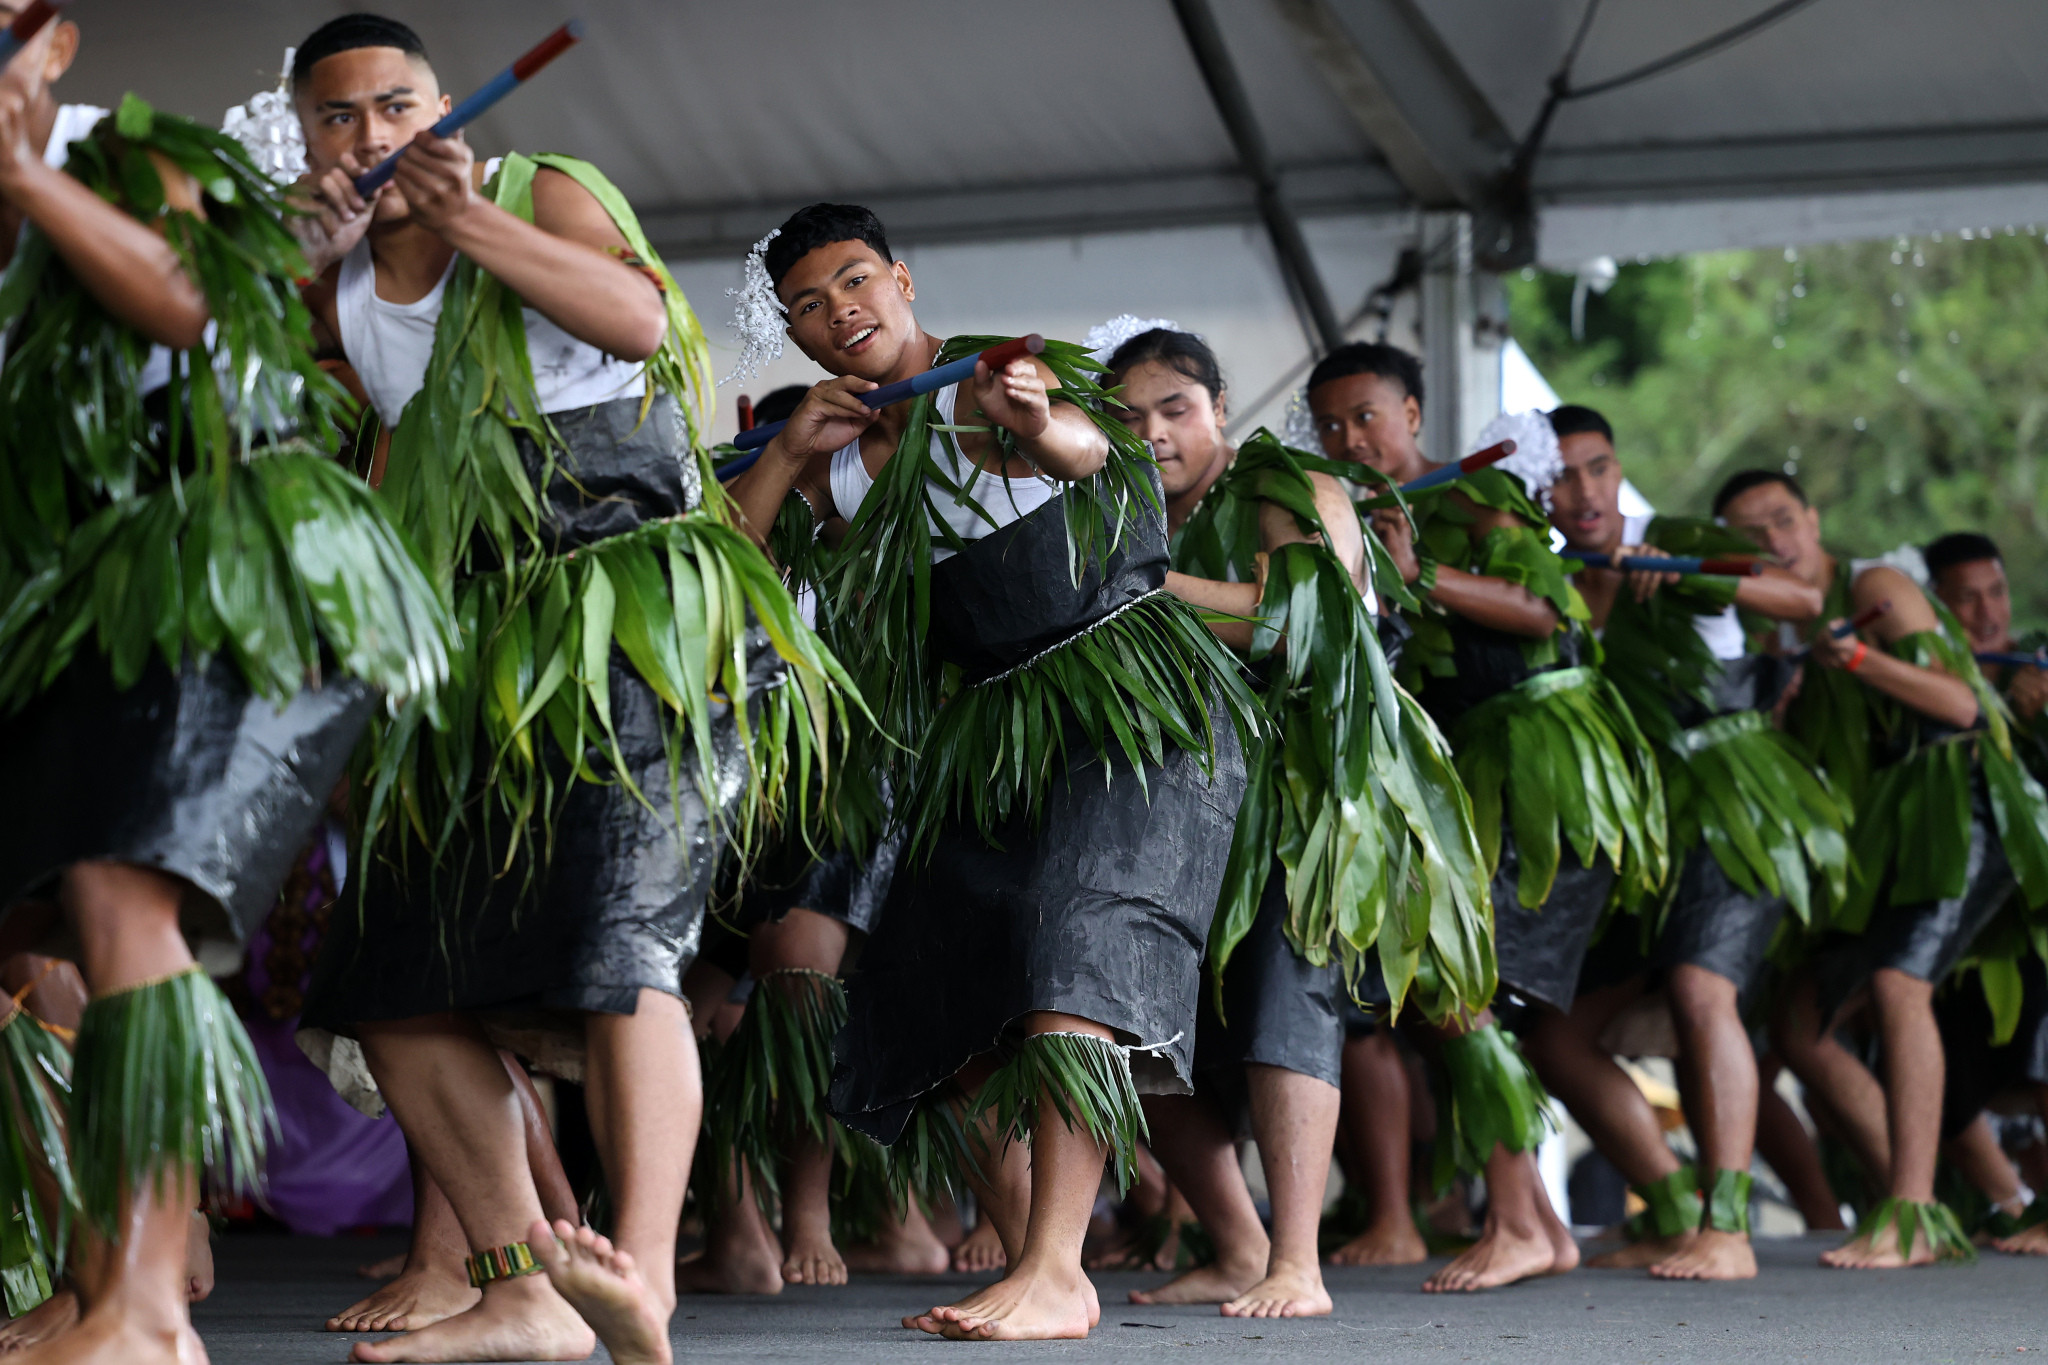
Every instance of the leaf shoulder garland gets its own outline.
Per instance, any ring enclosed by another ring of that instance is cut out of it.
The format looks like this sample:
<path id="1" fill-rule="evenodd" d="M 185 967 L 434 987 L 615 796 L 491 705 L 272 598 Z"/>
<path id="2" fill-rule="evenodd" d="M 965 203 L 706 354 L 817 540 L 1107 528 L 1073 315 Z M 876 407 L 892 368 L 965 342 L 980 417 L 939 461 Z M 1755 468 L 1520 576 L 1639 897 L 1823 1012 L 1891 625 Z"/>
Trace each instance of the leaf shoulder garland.
<path id="1" fill-rule="evenodd" d="M 879 721 L 873 761 L 860 764 L 891 779 L 899 798 L 893 818 L 912 834 L 906 857 L 926 850 L 944 819 L 964 819 L 990 838 L 1014 815 L 1035 818 L 1068 765 L 1070 742 L 1105 765 L 1126 762 L 1141 775 L 1175 746 L 1212 763 L 1211 699 L 1220 701 L 1232 724 L 1246 737 L 1258 726 L 1258 709 L 1236 663 L 1191 608 L 1162 592 L 1141 599 L 996 678 L 970 686 L 927 645 L 934 547 L 965 550 L 968 543 L 939 516 L 942 498 L 967 507 L 991 527 L 997 520 L 971 496 L 974 462 L 961 458 L 953 430 L 938 420 L 936 396 L 912 399 L 903 437 L 857 510 L 838 550 L 821 557 L 822 591 L 850 672 Z M 1079 406 L 1105 435 L 1110 449 L 1102 469 L 1085 479 L 1060 484 L 1073 581 L 1119 548 L 1141 518 L 1164 518 L 1155 465 L 1141 441 L 1107 411 L 1099 364 L 1072 342 L 1048 341 L 1040 358 L 1058 381 L 1051 398 Z M 1001 337 L 961 336 L 944 342 L 934 364 L 943 364 L 1000 343 Z M 1021 458 L 1013 434 L 995 427 L 990 467 Z M 935 439 L 952 468 L 933 455 Z"/>
<path id="2" fill-rule="evenodd" d="M 34 225 L 25 228 L 0 287 L 0 330 L 19 322 L 0 381 L 0 647 L 0 713 L 19 710 L 89 647 L 106 659 L 116 687 L 132 687 L 154 654 L 170 668 L 226 650 L 253 691 L 280 703 L 333 668 L 381 688 L 390 702 L 429 705 L 449 677 L 452 625 L 412 544 L 387 518 L 368 488 L 333 460 L 349 399 L 313 360 L 309 314 L 293 282 L 306 269 L 279 192 L 235 140 L 155 110 L 133 95 L 70 150 L 67 173 L 161 231 L 206 301 L 212 324 L 198 346 L 171 353 L 163 416 L 144 406 L 142 384 L 152 348 L 93 299 Z M 159 166 L 166 164 L 198 183 L 203 214 L 169 208 Z"/>
<path id="3" fill-rule="evenodd" d="M 793 813 L 799 824 L 815 815 L 811 793 L 826 783 L 859 697 L 845 671 L 802 619 L 771 563 L 734 525 L 700 437 L 712 388 L 704 334 L 619 192 L 593 167 L 568 157 L 512 155 L 483 190 L 501 207 L 531 221 L 534 177 L 542 169 L 558 170 L 590 190 L 661 285 L 670 326 L 647 370 L 641 416 L 663 395 L 676 400 L 690 434 L 680 478 L 702 490 L 700 507 L 564 553 L 553 553 L 543 540 L 540 494 L 568 451 L 538 402 L 519 296 L 466 258 L 459 260 L 445 292 L 426 380 L 394 431 L 383 494 L 422 545 L 461 626 L 461 647 L 446 715 L 411 708 L 375 733 L 365 821 L 373 834 L 410 841 L 436 858 L 461 828 L 485 834 L 504 867 L 545 852 L 546 833 L 567 791 L 546 759 L 549 745 L 574 781 L 631 781 L 612 722 L 609 667 L 615 646 L 663 704 L 670 793 L 633 792 L 653 805 L 674 797 L 686 763 L 714 813 L 724 805 L 713 795 L 736 780 L 742 793 L 730 838 L 746 856 L 760 833 Z M 743 772 L 721 773 L 711 745 L 697 742 L 728 703 L 742 743 Z M 764 687 L 750 676 L 751 640 L 764 633 L 784 680 Z M 538 481 L 525 468 L 514 434 L 532 439 L 544 457 Z M 593 752 L 609 758 L 609 775 L 592 764 Z"/>
<path id="4" fill-rule="evenodd" d="M 1488 881 L 1468 799 L 1454 769 L 1449 745 L 1425 711 L 1394 680 L 1364 598 L 1331 549 L 1309 474 L 1332 463 L 1288 448 L 1263 428 L 1248 439 L 1176 538 L 1176 568 L 1213 579 L 1253 580 L 1261 504 L 1285 508 L 1303 533 L 1321 536 L 1324 544 L 1289 543 L 1271 555 L 1250 657 L 1271 663 L 1260 699 L 1268 724 L 1247 755 L 1250 784 L 1239 814 L 1208 947 L 1217 992 L 1233 951 L 1251 928 L 1275 859 L 1284 869 L 1288 907 L 1285 934 L 1298 953 L 1316 966 L 1339 960 L 1354 990 L 1373 946 L 1395 1012 L 1410 998 L 1433 1021 L 1483 1008 L 1496 987 Z M 1361 482 L 1379 480 L 1370 470 L 1348 464 L 1323 471 Z M 1384 548 L 1368 531 L 1364 542 L 1384 556 Z"/>

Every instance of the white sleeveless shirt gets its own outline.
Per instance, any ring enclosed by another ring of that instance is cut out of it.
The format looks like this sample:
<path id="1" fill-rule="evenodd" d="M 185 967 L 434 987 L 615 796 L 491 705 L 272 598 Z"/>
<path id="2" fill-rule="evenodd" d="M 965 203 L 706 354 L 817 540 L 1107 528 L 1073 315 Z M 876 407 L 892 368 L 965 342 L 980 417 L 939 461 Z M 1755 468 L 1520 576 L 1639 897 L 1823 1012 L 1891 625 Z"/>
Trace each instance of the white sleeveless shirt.
<path id="1" fill-rule="evenodd" d="M 395 426 L 405 406 L 423 386 L 445 292 L 458 258 L 453 258 L 428 294 L 412 304 L 391 303 L 377 296 L 370 244 L 366 237 L 342 260 L 335 301 L 343 347 L 381 420 L 388 426 Z M 570 335 L 533 308 L 522 309 L 536 393 L 543 414 L 570 411 L 638 393 L 644 365 L 610 356 Z M 496 161 L 486 166 L 486 178 L 495 171 Z"/>
<path id="2" fill-rule="evenodd" d="M 967 488 L 968 497 L 994 520 L 994 526 L 948 489 L 933 487 L 937 519 L 932 522 L 933 535 L 939 534 L 939 519 L 965 541 L 974 541 L 1039 509 L 1060 494 L 1060 483 L 1042 475 L 1014 479 L 976 468 L 971 461 L 955 455 L 938 432 L 932 435 L 932 457 L 957 485 L 973 469 L 973 481 Z M 876 481 L 864 465 L 858 439 L 834 453 L 829 468 L 830 490 L 836 514 L 850 522 Z M 937 391 L 934 402 L 940 424 L 953 424 L 958 384 Z M 934 564 L 950 557 L 955 552 L 936 543 L 931 550 Z"/>

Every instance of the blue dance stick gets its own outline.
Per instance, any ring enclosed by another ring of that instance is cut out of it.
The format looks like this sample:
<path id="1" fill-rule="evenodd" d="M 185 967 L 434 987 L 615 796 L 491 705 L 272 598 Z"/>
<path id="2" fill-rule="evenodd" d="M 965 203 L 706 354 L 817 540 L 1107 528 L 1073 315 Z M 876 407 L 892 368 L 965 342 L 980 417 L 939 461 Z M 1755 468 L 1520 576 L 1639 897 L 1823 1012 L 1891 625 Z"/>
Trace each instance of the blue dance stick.
<path id="1" fill-rule="evenodd" d="M 1643 571 L 1689 575 L 1746 577 L 1761 574 L 1762 568 L 1760 561 L 1732 558 L 1707 558 L 1687 556 L 1622 556 L 1617 564 L 1613 556 L 1602 553 L 1567 548 L 1558 552 L 1562 558 L 1578 561 L 1593 568 L 1619 568 L 1627 572 Z"/>
<path id="2" fill-rule="evenodd" d="M 483 113 L 579 40 L 583 34 L 583 22 L 571 19 L 457 105 L 431 127 L 431 131 L 436 137 L 447 138 Z M 367 198 L 389 181 L 407 148 L 400 148 L 353 182 L 358 195 Z"/>
<path id="3" fill-rule="evenodd" d="M 1027 354 L 1041 354 L 1045 344 L 1041 334 L 1028 334 L 857 396 L 863 404 L 873 410 L 966 381 L 974 374 L 977 364 L 986 360 L 992 373 Z M 722 482 L 742 474 L 758 460 L 760 451 L 788 424 L 785 420 L 741 431 L 733 444 L 752 453 L 718 468 L 717 476 Z"/>
<path id="4" fill-rule="evenodd" d="M 1512 455 L 1516 449 L 1516 443 L 1511 440 L 1504 440 L 1453 463 L 1444 465 L 1401 486 L 1402 494 L 1411 494 L 1451 482 Z"/>
<path id="5" fill-rule="evenodd" d="M 2037 654 L 2026 654 L 2006 652 L 1978 652 L 1974 656 L 1977 663 L 2016 667 L 2048 668 L 2048 652 Z"/>

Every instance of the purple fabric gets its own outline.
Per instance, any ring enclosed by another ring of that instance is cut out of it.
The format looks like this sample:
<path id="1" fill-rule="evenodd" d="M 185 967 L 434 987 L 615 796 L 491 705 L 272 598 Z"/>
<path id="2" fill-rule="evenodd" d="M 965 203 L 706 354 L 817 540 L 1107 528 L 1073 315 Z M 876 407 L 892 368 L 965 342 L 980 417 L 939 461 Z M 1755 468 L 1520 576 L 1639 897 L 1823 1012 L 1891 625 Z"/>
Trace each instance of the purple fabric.
<path id="1" fill-rule="evenodd" d="M 406 1225 L 412 1221 L 413 1203 L 405 1139 L 390 1113 L 371 1121 L 341 1099 L 326 1076 L 310 1062 L 295 1042 L 298 1016 L 278 1021 L 260 1009 L 244 1021 L 273 1096 L 283 1133 L 269 1153 L 267 1208 L 296 1234 L 330 1236 L 352 1227 Z M 244 968 L 250 995 L 261 1002 L 271 984 L 266 964 L 275 916 L 251 938 Z M 321 830 L 307 856 L 308 870 L 325 870 L 332 845 Z M 309 927 L 303 946 L 308 961 L 319 943 L 318 931 Z"/>

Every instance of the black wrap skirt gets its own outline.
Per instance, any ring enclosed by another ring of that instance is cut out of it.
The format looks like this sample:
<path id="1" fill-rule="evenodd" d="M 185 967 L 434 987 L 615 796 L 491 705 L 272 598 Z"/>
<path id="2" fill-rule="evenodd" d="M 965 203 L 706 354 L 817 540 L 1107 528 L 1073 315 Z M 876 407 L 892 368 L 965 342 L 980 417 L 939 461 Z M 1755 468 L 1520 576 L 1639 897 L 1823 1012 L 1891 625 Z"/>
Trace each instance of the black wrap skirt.
<path id="1" fill-rule="evenodd" d="M 1627 918 L 1613 922 L 1588 954 L 1578 983 L 1581 994 L 1613 986 L 1646 972 L 1655 987 L 1672 968 L 1684 965 L 1696 966 L 1728 979 L 1746 999 L 1760 979 L 1766 955 L 1787 907 L 1783 899 L 1762 891 L 1750 893 L 1735 885 L 1710 851 L 1702 845 L 1685 856 L 1662 933 L 1645 952 L 1638 923 Z"/>
<path id="2" fill-rule="evenodd" d="M 1224 1016 L 1216 1016 L 1211 989 L 1203 989 L 1196 1044 L 1196 1067 L 1205 1088 L 1214 1080 L 1220 1093 L 1232 1098 L 1242 1093 L 1241 1070 L 1247 1064 L 1273 1065 L 1340 1087 L 1342 1052 L 1351 1004 L 1339 962 L 1317 967 L 1305 960 L 1284 934 L 1287 911 L 1284 869 L 1276 862 L 1265 886 L 1255 920 L 1224 970 L 1222 984 Z"/>
<path id="3" fill-rule="evenodd" d="M 1946 984 L 1936 997 L 1935 1010 L 1946 1060 L 1941 1134 L 1945 1140 L 1958 1136 L 2003 1091 L 2027 1086 L 2048 1087 L 2048 975 L 2039 959 L 2028 953 L 2022 964 L 2023 997 L 2019 1024 L 2012 1038 L 2002 1045 L 1992 1042 L 1994 1019 L 1977 977 L 1968 974 Z"/>
<path id="4" fill-rule="evenodd" d="M 378 702 L 374 689 L 347 677 L 303 689 L 281 708 L 252 694 L 231 659 L 221 654 L 173 672 L 154 656 L 135 686 L 118 692 L 100 656 L 86 652 L 34 702 L 0 723 L 0 905 L 50 894 L 65 867 L 84 861 L 117 861 L 159 871 L 185 882 L 184 927 L 213 966 L 227 968 L 245 937 L 262 923 L 346 771 L 349 755 Z M 59 926 L 37 946 L 69 956 L 77 951 Z"/>

